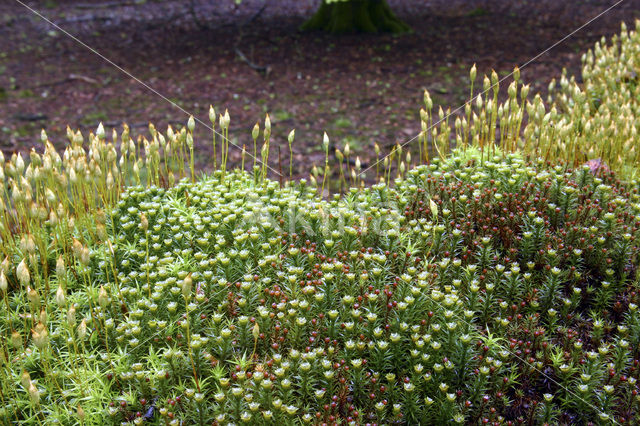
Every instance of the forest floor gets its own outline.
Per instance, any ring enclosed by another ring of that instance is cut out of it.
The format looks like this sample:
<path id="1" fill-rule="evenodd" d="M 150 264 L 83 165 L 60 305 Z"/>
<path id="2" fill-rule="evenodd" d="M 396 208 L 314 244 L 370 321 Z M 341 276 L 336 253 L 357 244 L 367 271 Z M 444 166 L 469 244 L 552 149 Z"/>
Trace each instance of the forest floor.
<path id="1" fill-rule="evenodd" d="M 365 164 L 372 160 L 374 141 L 386 150 L 395 143 L 409 140 L 420 132 L 419 114 L 425 89 L 429 90 L 436 106 L 455 109 L 469 98 L 469 68 L 476 62 L 479 76 L 494 69 L 503 77 L 617 2 L 613 0 L 560 1 L 556 0 L 389 0 L 391 8 L 415 30 L 406 35 L 331 35 L 297 30 L 315 10 L 319 0 L 244 0 L 238 5 L 235 0 L 129 0 L 85 1 L 57 0 L 27 1 L 28 5 L 131 74 L 126 74 L 13 0 L 0 4 L 0 149 L 6 154 L 38 146 L 42 127 L 59 147 L 64 145 L 66 126 L 90 132 L 101 121 L 109 129 L 127 121 L 136 134 L 147 134 L 147 124 L 152 121 L 158 129 L 185 124 L 188 116 L 167 99 L 206 122 L 210 103 L 221 113 L 227 107 L 231 117 L 231 141 L 252 151 L 251 128 L 269 113 L 273 126 L 273 145 L 281 150 L 282 168 L 288 171 L 288 148 L 285 136 L 295 127 L 294 162 L 298 176 L 308 173 L 313 164 L 323 165 L 322 135 L 325 130 L 336 147 L 347 143 Z M 559 77 L 563 68 L 579 77 L 581 55 L 602 37 L 619 32 L 622 20 L 631 27 L 640 14 L 640 0 L 627 0 L 521 70 L 522 79 L 532 85 L 532 93 L 545 91 L 551 79 Z M 211 162 L 211 132 L 200 124 L 195 131 L 199 166 L 206 168 Z M 237 162 L 239 152 L 235 149 L 230 156 Z"/>

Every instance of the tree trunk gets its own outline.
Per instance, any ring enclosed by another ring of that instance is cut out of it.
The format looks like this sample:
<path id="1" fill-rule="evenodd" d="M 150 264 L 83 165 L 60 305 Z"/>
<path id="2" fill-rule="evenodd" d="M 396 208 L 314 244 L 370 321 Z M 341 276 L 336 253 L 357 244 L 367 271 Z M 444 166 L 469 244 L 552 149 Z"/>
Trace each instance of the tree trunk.
<path id="1" fill-rule="evenodd" d="M 350 32 L 364 32 L 368 33 L 385 32 L 399 33 L 410 31 L 410 27 L 395 16 L 385 0 L 353 0 L 328 2 L 324 0 L 319 9 L 302 27 L 303 30 L 321 30 L 336 34 Z"/>

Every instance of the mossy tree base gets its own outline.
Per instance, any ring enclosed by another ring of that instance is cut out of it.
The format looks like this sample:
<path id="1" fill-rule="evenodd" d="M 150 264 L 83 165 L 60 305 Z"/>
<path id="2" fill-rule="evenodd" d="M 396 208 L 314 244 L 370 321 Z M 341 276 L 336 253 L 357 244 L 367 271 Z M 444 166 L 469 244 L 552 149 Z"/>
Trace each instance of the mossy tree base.
<path id="1" fill-rule="evenodd" d="M 385 0 L 348 0 L 328 3 L 324 0 L 317 12 L 302 26 L 302 30 L 321 30 L 336 34 L 351 32 L 363 32 L 368 33 L 385 32 L 400 33 L 410 31 L 410 27 L 395 16 Z"/>

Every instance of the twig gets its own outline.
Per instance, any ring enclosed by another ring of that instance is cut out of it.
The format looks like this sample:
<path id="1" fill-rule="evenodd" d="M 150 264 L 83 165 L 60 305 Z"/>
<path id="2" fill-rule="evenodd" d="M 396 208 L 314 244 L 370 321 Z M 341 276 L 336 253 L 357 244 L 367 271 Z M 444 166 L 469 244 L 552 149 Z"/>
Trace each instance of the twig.
<path id="1" fill-rule="evenodd" d="M 86 4 L 83 3 L 74 5 L 75 8 L 80 9 L 98 9 L 115 7 L 130 6 L 141 4 L 140 2 L 136 1 L 127 1 L 123 2 L 108 2 L 104 3 Z"/>
<path id="2" fill-rule="evenodd" d="M 249 67 L 262 74 L 267 77 L 271 71 L 271 66 L 260 66 L 250 61 L 238 47 L 241 43 L 244 36 L 244 30 L 246 26 L 254 22 L 262 13 L 266 9 L 267 3 L 266 3 L 255 13 L 238 28 L 238 36 L 236 42 L 234 46 L 234 50 L 240 59 L 249 65 Z"/>
<path id="3" fill-rule="evenodd" d="M 266 8 L 267 4 L 265 1 L 265 4 L 250 18 L 246 21 L 244 22 L 243 26 L 249 25 L 250 24 L 254 22 L 262 13 Z"/>
<path id="4" fill-rule="evenodd" d="M 260 66 L 254 63 L 248 59 L 238 47 L 237 48 L 236 46 L 235 51 L 239 58 L 246 63 L 251 68 L 260 73 L 263 73 L 264 77 L 268 76 L 271 71 L 271 66 Z"/>
<path id="5" fill-rule="evenodd" d="M 92 84 L 100 84 L 100 82 L 95 79 L 83 75 L 75 74 L 71 73 L 73 74 L 69 74 L 68 79 L 69 80 L 79 80 Z"/>
<path id="6" fill-rule="evenodd" d="M 104 16 L 103 17 L 99 16 L 90 15 L 88 16 L 74 16 L 57 22 L 62 25 L 62 24 L 66 24 L 71 23 L 71 24 L 89 21 L 93 22 L 98 21 L 109 21 L 113 19 L 112 17 Z"/>
<path id="7" fill-rule="evenodd" d="M 20 121 L 24 121 L 33 122 L 37 121 L 46 120 L 48 119 L 48 116 L 42 113 L 37 113 L 33 114 L 29 113 L 19 113 L 13 116 Z"/>
<path id="8" fill-rule="evenodd" d="M 279 180 L 280 186 L 282 189 L 283 185 L 283 179 L 282 166 L 282 162 L 281 149 L 279 145 L 278 144 L 277 150 L 278 148 L 278 157 L 279 175 L 280 173 Z"/>
<path id="9" fill-rule="evenodd" d="M 90 77 L 82 75 L 71 73 L 64 79 L 51 82 L 47 82 L 38 84 L 32 87 L 33 89 L 43 87 L 50 87 L 58 85 L 67 83 L 72 81 L 77 80 L 83 81 L 90 84 L 100 85 L 100 82 Z"/>

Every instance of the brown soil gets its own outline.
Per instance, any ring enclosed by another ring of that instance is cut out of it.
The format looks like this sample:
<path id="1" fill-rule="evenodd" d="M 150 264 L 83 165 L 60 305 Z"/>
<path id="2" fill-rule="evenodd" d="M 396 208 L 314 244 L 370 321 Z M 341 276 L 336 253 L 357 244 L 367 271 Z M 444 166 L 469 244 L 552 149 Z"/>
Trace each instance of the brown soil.
<path id="1" fill-rule="evenodd" d="M 394 11 L 416 31 L 403 35 L 333 35 L 298 32 L 299 25 L 316 10 L 317 0 L 268 0 L 243 0 L 239 6 L 232 0 L 88 1 L 52 0 L 27 3 L 32 7 L 166 97 L 206 122 L 209 104 L 230 112 L 232 143 L 252 147 L 250 131 L 256 121 L 262 123 L 268 111 L 273 124 L 273 145 L 281 148 L 284 171 L 288 169 L 287 133 L 295 127 L 294 160 L 297 175 L 308 172 L 312 164 L 322 165 L 321 136 L 325 130 L 338 147 L 346 143 L 367 162 L 372 160 L 374 141 L 384 148 L 410 139 L 420 131 L 419 114 L 424 88 L 429 89 L 436 105 L 455 108 L 468 99 L 469 67 L 477 62 L 480 75 L 493 69 L 506 76 L 515 65 L 523 64 L 616 2 L 612 0 L 569 1 L 531 0 L 388 0 Z M 13 0 L 0 5 L 0 147 L 4 152 L 27 151 L 38 144 L 41 127 L 46 129 L 51 139 L 63 146 L 66 125 L 89 132 L 100 122 L 117 129 L 126 120 L 137 133 L 145 133 L 148 121 L 162 129 L 186 123 L 186 114 Z M 640 14 L 640 0 L 627 0 L 523 69 L 522 80 L 532 83 L 532 91 L 544 91 L 551 78 L 559 76 L 563 67 L 578 75 L 581 54 L 598 39 L 618 32 L 623 19 L 630 27 Z M 200 165 L 204 167 L 211 163 L 210 131 L 200 124 L 196 132 Z M 195 19 L 188 4 L 195 4 Z M 238 50 L 249 60 L 241 60 Z M 277 159 L 277 147 L 271 154 Z"/>

